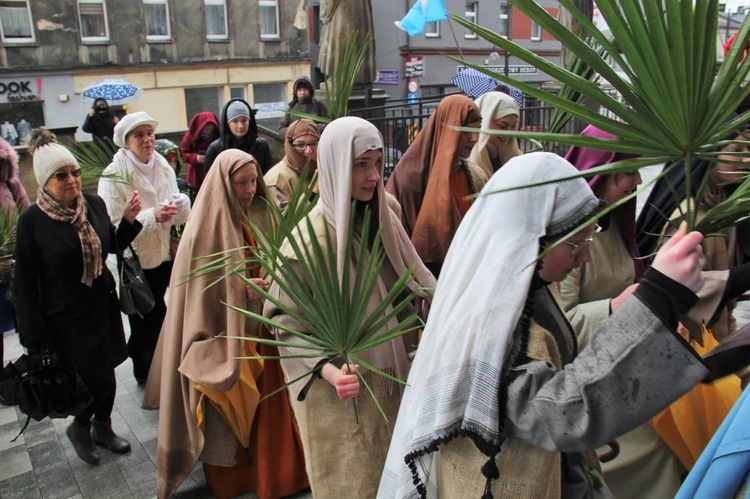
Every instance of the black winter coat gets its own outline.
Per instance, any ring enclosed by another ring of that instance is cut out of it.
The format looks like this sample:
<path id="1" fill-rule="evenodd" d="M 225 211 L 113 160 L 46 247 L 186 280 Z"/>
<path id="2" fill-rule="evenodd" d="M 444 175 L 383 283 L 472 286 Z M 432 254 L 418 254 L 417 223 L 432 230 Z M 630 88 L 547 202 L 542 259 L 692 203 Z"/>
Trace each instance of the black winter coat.
<path id="1" fill-rule="evenodd" d="M 235 101 L 239 101 L 245 104 L 250 108 L 249 104 L 245 101 L 241 99 L 231 99 L 223 108 L 220 119 L 220 137 L 211 144 L 206 152 L 203 166 L 204 174 L 208 174 L 207 173 L 217 156 L 226 149 L 239 149 L 253 156 L 258 162 L 263 174 L 272 168 L 275 164 L 269 145 L 263 138 L 258 137 L 258 130 L 252 109 L 250 113 L 250 121 L 247 133 L 242 138 L 238 139 L 232 134 L 228 124 L 226 112 L 230 104 Z"/>
<path id="2" fill-rule="evenodd" d="M 29 349 L 40 350 L 50 346 L 63 364 L 71 367 L 84 364 L 97 364 L 102 370 L 110 370 L 128 358 L 118 299 L 115 290 L 115 280 L 105 264 L 102 273 L 89 288 L 81 282 L 83 269 L 81 244 L 77 233 L 71 224 L 52 220 L 35 203 L 25 210 L 18 219 L 17 236 L 16 293 L 21 343 Z M 104 202 L 99 196 L 83 193 L 87 206 L 87 218 L 101 241 L 102 257 L 105 261 L 109 253 L 116 253 L 116 243 L 125 248 L 136 237 L 142 226 L 138 221 L 131 225 L 123 218 L 116 230 L 111 222 Z"/>

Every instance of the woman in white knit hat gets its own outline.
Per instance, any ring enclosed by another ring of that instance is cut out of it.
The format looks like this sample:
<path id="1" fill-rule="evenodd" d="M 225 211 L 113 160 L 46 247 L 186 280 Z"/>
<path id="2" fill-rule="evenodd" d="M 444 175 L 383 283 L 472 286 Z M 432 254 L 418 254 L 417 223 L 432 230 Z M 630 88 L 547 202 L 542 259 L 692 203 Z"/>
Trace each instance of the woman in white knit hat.
<path id="1" fill-rule="evenodd" d="M 128 353 L 133 362 L 133 371 L 136 381 L 141 384 L 145 383 L 166 311 L 164 296 L 169 283 L 172 266 L 170 247 L 170 228 L 181 225 L 187 220 L 190 208 L 189 197 L 179 192 L 174 171 L 163 157 L 155 152 L 155 129 L 159 122 L 144 112 L 137 112 L 126 116 L 115 126 L 114 141 L 120 149 L 115 155 L 111 164 L 105 169 L 99 184 L 98 193 L 105 200 L 112 222 L 117 224 L 126 199 L 135 189 L 140 193 L 143 209 L 137 217 L 143 228 L 133 244 L 156 302 L 154 308 L 143 316 L 133 315 L 128 317 L 131 330 L 128 346 Z"/>
<path id="2" fill-rule="evenodd" d="M 22 343 L 32 355 L 50 351 L 55 353 L 62 366 L 71 373 L 77 372 L 92 394 L 93 400 L 89 407 L 77 414 L 67 433 L 78 456 L 89 464 L 97 464 L 101 457 L 95 445 L 100 445 L 115 453 L 130 452 L 130 443 L 113 433 L 110 417 L 115 398 L 116 386 L 114 368 L 126 359 L 125 341 L 114 279 L 105 263 L 107 255 L 116 251 L 116 245 L 126 245 L 133 240 L 142 226 L 136 219 L 141 209 L 138 191 L 132 191 L 122 203 L 118 229 L 110 222 L 105 204 L 101 198 L 81 191 L 81 169 L 70 151 L 56 142 L 53 133 L 34 129 L 30 149 L 33 154 L 33 170 L 39 186 L 36 203 L 25 210 L 19 218 L 17 233 L 16 294 Z"/>

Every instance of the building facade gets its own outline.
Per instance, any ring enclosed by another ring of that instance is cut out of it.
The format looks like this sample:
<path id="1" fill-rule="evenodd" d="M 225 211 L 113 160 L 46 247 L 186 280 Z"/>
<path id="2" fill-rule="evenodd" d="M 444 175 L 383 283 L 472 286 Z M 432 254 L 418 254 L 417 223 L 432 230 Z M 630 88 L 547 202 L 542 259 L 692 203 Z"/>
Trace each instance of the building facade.
<path id="1" fill-rule="evenodd" d="M 490 67 L 503 74 L 507 64 L 509 75 L 518 80 L 538 85 L 550 80 L 549 76 L 514 57 L 506 57 L 505 52 L 453 22 L 445 21 L 427 24 L 425 34 L 411 37 L 395 26 L 394 21 L 400 20 L 414 4 L 413 0 L 379 0 L 373 3 L 373 13 L 375 29 L 377 65 L 381 79 L 375 85 L 385 90 L 392 98 L 403 99 L 410 93 L 416 93 L 420 96 L 438 95 L 458 90 L 449 80 L 463 66 L 446 56 L 462 58 L 473 63 Z M 476 1 L 444 0 L 448 12 L 460 15 L 501 35 L 508 36 L 519 45 L 555 63 L 559 63 L 561 44 L 505 0 L 480 0 Z M 559 4 L 556 0 L 541 0 L 537 2 L 555 17 L 559 14 Z M 417 92 L 410 92 L 409 83 L 416 81 Z"/>
<path id="2" fill-rule="evenodd" d="M 34 126 L 54 128 L 80 127 L 90 106 L 79 94 L 88 84 L 109 77 L 121 77 L 145 90 L 140 99 L 126 104 L 127 112 L 146 111 L 160 122 L 159 133 L 185 130 L 190 118 L 197 112 L 209 110 L 218 114 L 225 101 L 234 97 L 244 98 L 256 109 L 259 122 L 273 127 L 291 96 L 291 84 L 298 75 L 310 73 L 307 12 L 303 2 L 271 0 L 135 0 L 126 2 L 111 0 L 2 0 L 0 6 L 0 124 L 18 124 L 22 119 Z M 76 138 L 85 140 L 89 136 L 79 131 Z"/>

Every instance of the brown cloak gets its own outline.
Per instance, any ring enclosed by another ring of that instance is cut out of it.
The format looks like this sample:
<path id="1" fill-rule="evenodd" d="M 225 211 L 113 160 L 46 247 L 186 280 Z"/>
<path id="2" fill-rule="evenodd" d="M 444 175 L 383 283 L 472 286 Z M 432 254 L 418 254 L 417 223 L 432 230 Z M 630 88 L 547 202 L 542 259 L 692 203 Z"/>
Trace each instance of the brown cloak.
<path id="1" fill-rule="evenodd" d="M 451 128 L 481 122 L 481 117 L 478 107 L 469 97 L 453 95 L 442 100 L 435 111 L 397 165 L 386 186 L 386 191 L 397 197 L 402 209 L 402 221 L 421 259 L 426 263 L 442 263 L 461 219 L 450 190 L 450 177 L 457 155 L 461 133 Z M 477 192 L 487 179 L 479 168 L 469 162 L 469 167 Z"/>

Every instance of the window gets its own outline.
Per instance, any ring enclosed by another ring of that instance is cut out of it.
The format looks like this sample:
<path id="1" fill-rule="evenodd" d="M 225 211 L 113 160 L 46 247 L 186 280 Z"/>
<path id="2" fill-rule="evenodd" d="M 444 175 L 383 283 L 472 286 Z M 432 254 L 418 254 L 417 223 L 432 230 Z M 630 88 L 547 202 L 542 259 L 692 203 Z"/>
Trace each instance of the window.
<path id="1" fill-rule="evenodd" d="M 253 84 L 254 103 L 253 107 L 257 110 L 255 115 L 257 124 L 263 126 L 272 130 L 276 130 L 287 106 L 286 97 L 286 83 L 270 83 L 266 84 Z"/>
<path id="2" fill-rule="evenodd" d="M 424 36 L 429 38 L 432 37 L 436 38 L 440 37 L 439 24 L 439 20 L 434 22 L 429 22 L 425 23 Z"/>
<path id="3" fill-rule="evenodd" d="M 169 16 L 168 0 L 143 0 L 144 14 L 146 34 L 147 41 L 167 41 L 171 39 Z"/>
<path id="4" fill-rule="evenodd" d="M 466 4 L 465 15 L 466 19 L 471 22 L 476 23 L 477 21 L 478 2 L 467 2 Z M 464 36 L 465 39 L 477 39 L 477 35 L 468 29 Z"/>
<path id="5" fill-rule="evenodd" d="M 0 1 L 0 29 L 2 36 L 2 41 L 8 43 L 27 43 L 35 41 L 30 8 L 27 0 L 9 0 L 5 1 Z"/>
<path id="6" fill-rule="evenodd" d="M 531 29 L 531 40 L 534 41 L 540 41 L 542 38 L 542 31 L 541 26 L 532 20 Z"/>
<path id="7" fill-rule="evenodd" d="M 206 23 L 206 32 L 207 40 L 228 40 L 227 12 L 226 11 L 226 0 L 204 0 Z"/>
<path id="8" fill-rule="evenodd" d="M 187 117 L 191 117 L 200 112 L 206 111 L 210 111 L 220 115 L 223 102 L 222 87 L 201 87 L 197 88 L 185 88 L 184 92 L 186 112 Z"/>
<path id="9" fill-rule="evenodd" d="M 259 0 L 260 18 L 260 34 L 261 40 L 280 40 L 279 23 L 278 0 Z"/>
<path id="10" fill-rule="evenodd" d="M 498 34 L 506 38 L 510 39 L 510 6 L 506 3 L 500 7 L 500 25 Z"/>
<path id="11" fill-rule="evenodd" d="M 109 41 L 106 5 L 104 0 L 78 0 L 79 19 L 81 32 L 81 40 L 84 42 L 105 42 Z"/>
<path id="12" fill-rule="evenodd" d="M 229 87 L 230 99 L 239 99 L 246 100 L 246 88 L 243 86 L 233 86 Z"/>

